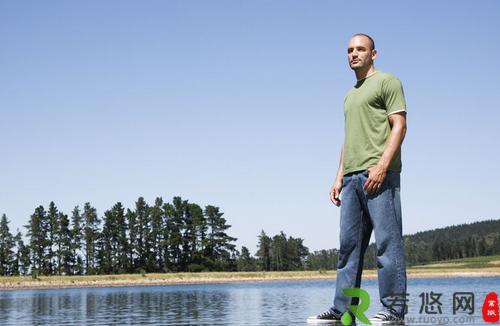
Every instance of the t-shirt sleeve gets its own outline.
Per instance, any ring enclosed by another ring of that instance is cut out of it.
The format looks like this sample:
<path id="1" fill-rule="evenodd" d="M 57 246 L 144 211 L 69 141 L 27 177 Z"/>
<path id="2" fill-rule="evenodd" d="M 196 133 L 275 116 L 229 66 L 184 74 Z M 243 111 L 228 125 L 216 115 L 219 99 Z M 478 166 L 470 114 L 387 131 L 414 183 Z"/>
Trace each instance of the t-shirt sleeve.
<path id="1" fill-rule="evenodd" d="M 382 96 L 385 103 L 386 111 L 388 115 L 398 112 L 406 112 L 406 103 L 403 88 L 401 83 L 399 79 L 395 77 L 384 80 L 382 87 Z"/>

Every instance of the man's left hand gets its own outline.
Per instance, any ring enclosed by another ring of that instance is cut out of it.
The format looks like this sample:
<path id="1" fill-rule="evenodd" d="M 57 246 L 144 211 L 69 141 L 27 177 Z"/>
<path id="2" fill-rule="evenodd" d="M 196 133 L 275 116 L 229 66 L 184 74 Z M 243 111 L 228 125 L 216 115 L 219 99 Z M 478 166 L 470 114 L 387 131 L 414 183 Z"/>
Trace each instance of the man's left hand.
<path id="1" fill-rule="evenodd" d="M 370 194 L 372 195 L 377 193 L 380 189 L 385 178 L 387 173 L 387 169 L 378 164 L 370 168 L 368 168 L 368 178 L 364 185 L 364 189 Z"/>

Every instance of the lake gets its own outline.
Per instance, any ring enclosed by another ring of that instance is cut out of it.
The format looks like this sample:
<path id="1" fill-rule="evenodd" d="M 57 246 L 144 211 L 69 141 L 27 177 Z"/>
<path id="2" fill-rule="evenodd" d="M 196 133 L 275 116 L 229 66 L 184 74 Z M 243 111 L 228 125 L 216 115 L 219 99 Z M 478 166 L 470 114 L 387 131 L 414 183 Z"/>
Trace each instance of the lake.
<path id="1" fill-rule="evenodd" d="M 335 285 L 334 281 L 313 280 L 309 281 L 292 281 L 237 283 L 201 285 L 181 285 L 68 289 L 22 290 L 0 291 L 0 325 L 120 325 L 124 324 L 159 325 L 306 325 L 306 318 L 324 311 L 330 306 Z M 472 278 L 443 278 L 409 279 L 408 284 L 409 301 L 408 306 L 407 325 L 451 324 L 474 325 L 487 324 L 483 321 L 481 310 L 486 294 L 492 291 L 500 293 L 500 277 L 476 277 Z M 364 280 L 362 286 L 370 295 L 372 304 L 366 314 L 369 318 L 381 308 L 378 299 L 378 289 L 376 280 Z M 466 292 L 458 295 L 468 299 L 461 300 L 462 306 L 453 314 L 453 293 Z M 475 311 L 469 316 L 471 306 Z"/>

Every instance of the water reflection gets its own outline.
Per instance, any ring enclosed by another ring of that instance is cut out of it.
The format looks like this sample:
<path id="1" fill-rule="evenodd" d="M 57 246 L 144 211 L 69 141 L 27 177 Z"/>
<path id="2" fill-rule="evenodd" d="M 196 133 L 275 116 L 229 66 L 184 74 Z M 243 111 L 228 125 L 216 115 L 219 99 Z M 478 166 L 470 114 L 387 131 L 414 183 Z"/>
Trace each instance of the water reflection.
<path id="1" fill-rule="evenodd" d="M 6 291 L 0 292 L 0 325 L 79 325 L 83 324 L 104 325 L 144 324 L 179 325 L 305 325 L 306 316 L 324 311 L 331 303 L 334 286 L 334 281 L 295 281 L 289 282 L 230 284 L 136 287 Z M 475 324 L 481 324 L 482 320 L 480 308 L 485 295 L 491 291 L 500 291 L 500 277 L 485 278 L 425 279 L 409 280 L 410 316 L 419 316 L 420 293 L 428 291 L 443 293 L 443 316 L 452 316 L 451 301 L 453 292 L 466 291 L 474 292 L 476 297 Z M 374 314 L 380 307 L 377 301 L 377 285 L 375 279 L 363 282 L 362 287 L 369 292 L 373 303 L 367 315 Z"/>

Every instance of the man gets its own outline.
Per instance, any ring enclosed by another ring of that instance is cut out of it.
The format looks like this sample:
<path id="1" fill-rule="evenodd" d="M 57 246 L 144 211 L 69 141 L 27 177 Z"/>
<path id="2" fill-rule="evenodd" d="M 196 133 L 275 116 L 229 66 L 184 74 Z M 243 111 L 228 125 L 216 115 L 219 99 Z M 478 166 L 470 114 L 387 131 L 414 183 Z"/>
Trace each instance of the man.
<path id="1" fill-rule="evenodd" d="M 406 131 L 406 105 L 402 86 L 399 80 L 391 74 L 375 70 L 374 63 L 377 53 L 373 39 L 365 34 L 355 34 L 348 43 L 348 61 L 356 76 L 358 82 L 347 94 L 344 101 L 345 127 L 345 137 L 340 156 L 340 162 L 335 181 L 330 192 L 330 200 L 337 206 L 341 206 L 340 219 L 340 245 L 334 302 L 329 310 L 308 320 L 339 322 L 342 315 L 347 312 L 349 305 L 358 305 L 359 299 L 346 296 L 342 290 L 346 288 L 360 288 L 363 258 L 373 230 L 377 247 L 377 258 L 379 294 L 383 310 L 370 320 L 372 323 L 395 324 L 404 323 L 406 296 L 406 272 L 402 238 L 402 231 L 400 193 L 401 147 Z"/>

